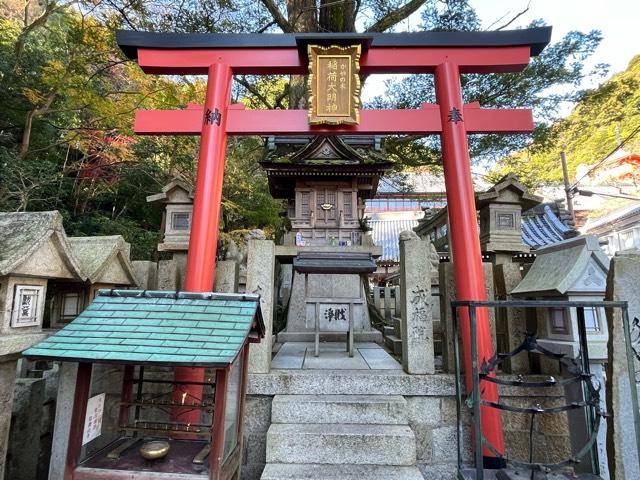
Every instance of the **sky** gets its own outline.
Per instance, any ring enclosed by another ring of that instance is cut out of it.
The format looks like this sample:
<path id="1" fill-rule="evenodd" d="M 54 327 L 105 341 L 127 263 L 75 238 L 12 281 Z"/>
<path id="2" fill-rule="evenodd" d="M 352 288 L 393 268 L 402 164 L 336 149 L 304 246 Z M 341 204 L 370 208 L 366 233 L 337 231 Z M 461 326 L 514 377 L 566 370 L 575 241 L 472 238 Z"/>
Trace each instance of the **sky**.
<path id="1" fill-rule="evenodd" d="M 602 31 L 603 39 L 599 47 L 586 64 L 588 70 L 600 63 L 610 64 L 609 76 L 583 86 L 591 88 L 617 72 L 624 70 L 633 56 L 640 54 L 640 37 L 638 33 L 640 26 L 640 0 L 470 0 L 471 5 L 476 9 L 485 29 L 495 28 L 501 25 L 529 6 L 529 10 L 513 22 L 508 28 L 524 27 L 535 19 L 542 19 L 553 28 L 551 42 L 559 41 L 568 31 L 577 30 L 585 32 L 595 29 Z M 363 100 L 367 101 L 384 92 L 383 81 L 385 76 L 370 76 L 363 90 Z M 416 30 L 420 22 L 419 14 L 415 14 L 405 22 L 403 30 Z M 571 113 L 569 108 L 564 114 Z"/>

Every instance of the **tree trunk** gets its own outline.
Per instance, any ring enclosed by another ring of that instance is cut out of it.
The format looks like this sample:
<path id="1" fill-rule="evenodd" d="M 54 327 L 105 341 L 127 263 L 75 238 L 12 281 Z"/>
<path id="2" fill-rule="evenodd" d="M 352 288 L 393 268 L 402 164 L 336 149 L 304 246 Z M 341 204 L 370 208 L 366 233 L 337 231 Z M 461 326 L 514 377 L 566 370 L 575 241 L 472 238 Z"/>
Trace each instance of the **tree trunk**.
<path id="1" fill-rule="evenodd" d="M 287 32 L 356 32 L 355 23 L 360 5 L 360 0 L 319 0 L 319 6 L 316 6 L 316 0 L 287 0 L 287 20 L 278 22 L 279 24 L 286 23 Z M 375 32 L 382 32 L 392 27 L 419 9 L 427 0 L 411 0 L 396 9 L 389 12 L 372 25 L 366 31 Z M 296 109 L 306 109 L 308 105 L 307 96 L 307 76 L 292 76 L 290 80 L 289 108 Z M 272 13 L 275 7 L 273 1 L 263 0 L 263 2 Z"/>
<path id="2" fill-rule="evenodd" d="M 37 116 L 42 115 L 48 112 L 53 102 L 57 96 L 57 93 L 51 92 L 47 98 L 43 106 L 34 109 L 28 112 L 25 120 L 25 124 L 20 148 L 19 157 L 21 160 L 25 157 L 29 149 L 30 143 L 30 137 L 32 129 L 33 119 Z"/>
<path id="3" fill-rule="evenodd" d="M 356 2 L 352 1 L 320 0 L 319 15 L 319 30 L 323 32 L 355 32 Z"/>
<path id="4" fill-rule="evenodd" d="M 32 127 L 33 119 L 36 114 L 36 110 L 32 110 L 27 113 L 24 126 L 23 135 L 21 143 L 19 155 L 20 159 L 23 159 L 26 155 L 28 151 L 30 142 L 30 138 Z"/>
<path id="5" fill-rule="evenodd" d="M 319 28 L 317 10 L 315 0 L 287 0 L 287 8 L 288 20 L 293 32 L 318 32 Z M 290 77 L 289 102 L 289 108 L 294 109 L 305 109 L 308 107 L 307 96 L 307 76 L 294 75 Z"/>

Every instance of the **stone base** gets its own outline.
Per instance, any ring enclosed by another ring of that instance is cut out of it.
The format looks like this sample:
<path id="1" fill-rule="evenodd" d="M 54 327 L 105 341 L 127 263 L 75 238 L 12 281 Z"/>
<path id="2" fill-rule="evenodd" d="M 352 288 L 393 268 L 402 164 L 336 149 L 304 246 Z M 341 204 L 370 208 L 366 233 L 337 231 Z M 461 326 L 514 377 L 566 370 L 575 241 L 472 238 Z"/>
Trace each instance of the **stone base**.
<path id="1" fill-rule="evenodd" d="M 408 425 L 296 424 L 272 424 L 268 432 L 266 457 L 267 463 L 321 464 L 344 465 L 371 465 L 412 466 L 416 458 L 416 445 L 414 433 Z"/>
<path id="2" fill-rule="evenodd" d="M 536 471 L 532 477 L 530 470 L 521 469 L 485 470 L 483 472 L 483 476 L 485 480 L 567 480 L 597 480 L 602 478 L 592 474 L 577 474 L 547 473 Z M 459 471 L 459 478 L 466 480 L 474 480 L 478 478 L 475 469 L 466 468 Z"/>
<path id="3" fill-rule="evenodd" d="M 385 344 L 392 353 L 397 356 L 402 356 L 402 340 L 394 335 L 390 335 L 385 337 Z"/>
<path id="4" fill-rule="evenodd" d="M 321 478 L 334 480 L 377 479 L 406 479 L 398 470 L 379 469 L 350 465 L 316 467 L 308 464 L 272 464 L 265 469 L 267 461 L 267 437 L 270 426 L 293 422 L 303 424 L 319 424 L 324 421 L 336 422 L 339 418 L 347 424 L 355 423 L 356 416 L 366 415 L 372 423 L 390 424 L 407 421 L 415 437 L 415 463 L 426 480 L 458 480 L 456 438 L 456 410 L 454 376 L 450 374 L 408 375 L 401 370 L 389 371 L 359 370 L 273 370 L 267 374 L 250 374 L 244 422 L 244 456 L 242 474 L 243 480 L 258 480 L 264 469 L 263 480 L 294 480 Z M 536 440 L 546 455 L 533 458 L 549 463 L 570 455 L 566 418 L 562 421 L 537 422 Z M 564 402 L 562 388 L 536 388 L 526 389 L 500 385 L 499 393 L 506 403 L 523 407 L 538 403 L 546 407 Z M 528 459 L 529 422 L 505 417 L 504 426 L 509 458 Z M 463 412 L 463 435 L 462 458 L 466 465 L 472 465 L 471 444 L 468 413 Z M 381 405 L 360 410 L 356 408 L 358 399 L 371 403 L 388 401 L 395 398 L 393 409 L 381 411 Z M 417 480 L 415 467 L 402 467 Z M 495 472 L 486 471 L 485 478 L 496 480 Z M 327 425 L 321 425 L 315 432 L 328 432 Z M 531 376 L 530 381 L 546 379 L 546 376 Z M 399 408 L 406 401 L 406 409 Z M 516 376 L 503 376 L 514 380 Z M 296 437 L 302 435 L 295 430 Z"/>
<path id="5" fill-rule="evenodd" d="M 315 342 L 315 337 L 314 333 L 304 332 L 288 332 L 284 331 L 277 334 L 277 341 L 281 343 L 292 342 Z M 354 332 L 354 342 L 369 342 L 382 343 L 383 341 L 382 333 L 376 330 L 363 332 Z M 320 342 L 346 342 L 346 333 L 338 332 L 334 333 L 330 332 L 320 332 Z"/>
<path id="6" fill-rule="evenodd" d="M 411 480 L 420 480 L 424 479 L 417 467 L 384 466 L 378 465 L 337 465 L 315 464 L 268 464 L 264 470 L 260 480 L 298 480 L 302 479 L 313 480 L 349 480 L 376 479 Z"/>
<path id="7" fill-rule="evenodd" d="M 0 337 L 0 357 L 3 357 L 20 354 L 24 350 L 46 339 L 53 332 L 49 331 L 42 331 L 44 332 L 8 335 L 6 334 Z"/>
<path id="8" fill-rule="evenodd" d="M 371 325 L 367 304 L 362 302 L 364 297 L 364 291 L 360 275 L 350 274 L 331 275 L 327 274 L 308 274 L 308 283 L 305 290 L 305 275 L 294 272 L 287 316 L 286 333 L 305 333 L 313 335 L 315 331 L 316 315 L 316 303 L 307 303 L 308 298 L 313 302 L 322 299 L 329 305 L 347 305 L 353 302 L 353 330 L 358 341 L 370 341 L 370 337 L 358 337 L 359 334 L 373 332 L 379 335 L 380 341 L 382 341 L 381 336 Z M 321 315 L 320 322 L 320 329 L 331 333 L 332 328 L 323 327 L 324 320 Z M 309 341 L 288 338 L 284 341 Z M 363 338 L 367 340 L 359 340 Z"/>

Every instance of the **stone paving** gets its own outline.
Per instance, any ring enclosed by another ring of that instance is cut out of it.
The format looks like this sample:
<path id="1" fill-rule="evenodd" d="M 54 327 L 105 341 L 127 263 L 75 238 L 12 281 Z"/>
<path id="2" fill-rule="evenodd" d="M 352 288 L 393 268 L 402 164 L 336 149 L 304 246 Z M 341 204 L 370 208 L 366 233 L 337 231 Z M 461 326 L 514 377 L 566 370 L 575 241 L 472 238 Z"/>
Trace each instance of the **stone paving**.
<path id="1" fill-rule="evenodd" d="M 401 370 L 402 366 L 378 344 L 371 342 L 354 343 L 354 356 L 350 358 L 346 350 L 346 343 L 340 342 L 324 342 L 320 344 L 320 353 L 318 357 L 314 357 L 314 344 L 310 342 L 286 342 L 280 348 L 272 361 L 272 369 L 342 370 Z"/>

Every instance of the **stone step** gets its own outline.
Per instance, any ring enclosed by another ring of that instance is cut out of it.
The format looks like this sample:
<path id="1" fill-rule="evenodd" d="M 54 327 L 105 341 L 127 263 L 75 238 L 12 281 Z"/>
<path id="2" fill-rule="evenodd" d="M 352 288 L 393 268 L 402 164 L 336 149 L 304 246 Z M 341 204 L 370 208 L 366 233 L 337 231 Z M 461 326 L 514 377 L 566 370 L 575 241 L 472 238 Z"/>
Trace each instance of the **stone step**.
<path id="1" fill-rule="evenodd" d="M 384 327 L 383 325 L 383 334 L 385 337 L 391 335 L 395 335 L 395 329 L 394 327 L 385 325 Z"/>
<path id="2" fill-rule="evenodd" d="M 401 322 L 402 324 L 401 318 L 397 317 L 393 317 L 392 325 L 395 331 L 396 336 L 401 337 Z"/>
<path id="3" fill-rule="evenodd" d="M 385 337 L 385 344 L 394 354 L 399 356 L 402 355 L 402 340 L 393 334 L 389 336 Z"/>
<path id="4" fill-rule="evenodd" d="M 414 434 L 409 426 L 391 425 L 316 424 L 272 424 L 267 433 L 266 462 L 273 463 L 355 465 L 379 465 L 414 466 L 416 459 L 416 443 Z"/>
<path id="5" fill-rule="evenodd" d="M 403 396 L 386 395 L 276 395 L 272 403 L 272 423 L 287 424 L 309 424 L 313 423 L 334 424 L 367 424 L 408 425 L 407 404 Z"/>
<path id="6" fill-rule="evenodd" d="M 423 480 L 423 477 L 417 467 L 384 466 L 376 465 L 337 465 L 315 464 L 267 464 L 260 479 L 263 480 L 362 480 L 366 479 L 387 480 Z"/>

